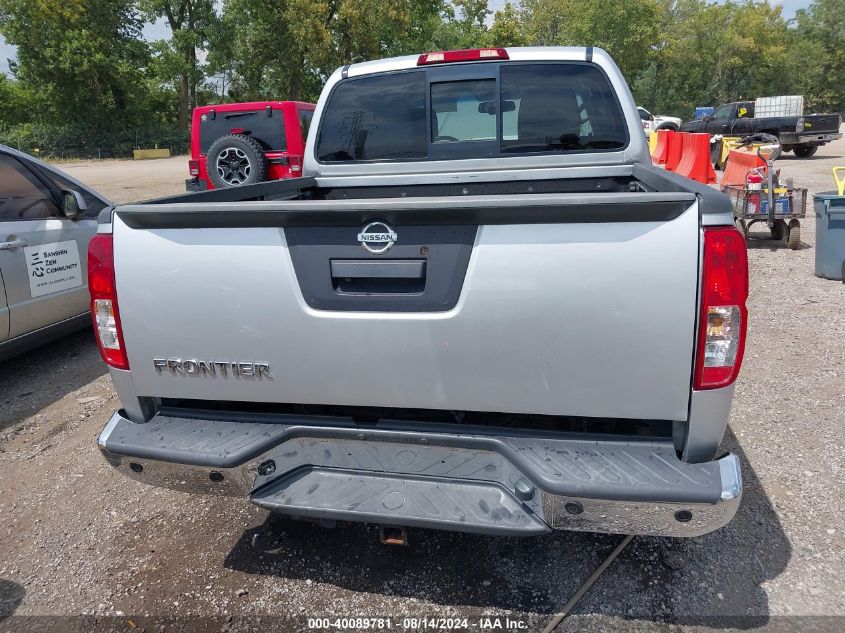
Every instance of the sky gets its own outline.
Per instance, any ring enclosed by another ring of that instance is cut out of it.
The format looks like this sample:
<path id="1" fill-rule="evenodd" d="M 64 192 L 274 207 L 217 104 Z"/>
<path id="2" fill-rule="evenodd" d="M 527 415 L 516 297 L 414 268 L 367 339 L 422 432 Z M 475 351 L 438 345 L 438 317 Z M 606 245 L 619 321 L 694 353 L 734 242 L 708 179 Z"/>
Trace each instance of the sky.
<path id="1" fill-rule="evenodd" d="M 159 20 L 158 22 L 145 25 L 144 32 L 145 39 L 149 40 L 166 39 L 169 35 L 169 28 L 164 21 Z M 16 54 L 16 48 L 6 43 L 1 34 L 0 36 L 0 72 L 7 73 L 9 69 L 8 58 L 14 59 Z M 801 8 L 806 8 L 811 2 L 811 0 L 778 0 L 777 3 L 783 5 L 783 13 L 785 17 L 789 18 L 793 17 L 796 11 Z M 500 9 L 504 6 L 506 0 L 492 0 L 489 5 L 494 11 Z"/>

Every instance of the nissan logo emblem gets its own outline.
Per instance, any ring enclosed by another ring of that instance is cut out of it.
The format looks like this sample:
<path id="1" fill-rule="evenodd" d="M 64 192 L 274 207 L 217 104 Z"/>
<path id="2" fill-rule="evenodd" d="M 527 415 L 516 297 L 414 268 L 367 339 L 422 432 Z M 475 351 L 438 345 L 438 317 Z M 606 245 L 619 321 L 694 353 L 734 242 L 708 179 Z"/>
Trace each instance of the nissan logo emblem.
<path id="1" fill-rule="evenodd" d="M 370 253 L 375 254 L 382 254 L 387 252 L 394 244 L 398 240 L 397 233 L 384 222 L 376 221 L 368 224 L 359 232 L 357 238 L 363 248 Z"/>

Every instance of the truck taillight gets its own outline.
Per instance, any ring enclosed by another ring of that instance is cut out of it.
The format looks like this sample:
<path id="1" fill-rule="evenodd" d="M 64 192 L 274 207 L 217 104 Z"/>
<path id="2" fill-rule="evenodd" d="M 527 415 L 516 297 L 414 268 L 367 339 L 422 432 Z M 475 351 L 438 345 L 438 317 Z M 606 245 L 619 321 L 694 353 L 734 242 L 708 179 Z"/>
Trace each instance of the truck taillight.
<path id="1" fill-rule="evenodd" d="M 748 271 L 746 242 L 742 234 L 734 227 L 705 227 L 701 303 L 694 385 L 695 389 L 710 389 L 728 386 L 736 379 L 741 365 L 745 343 L 747 324 Z"/>
<path id="2" fill-rule="evenodd" d="M 189 162 L 189 172 L 191 176 L 199 176 L 200 172 L 200 165 L 198 160 L 191 159 Z"/>
<path id="3" fill-rule="evenodd" d="M 426 53 L 419 56 L 417 64 L 419 66 L 444 63 L 495 60 L 509 60 L 508 52 L 502 48 L 485 48 L 483 49 L 468 49 Z"/>
<path id="4" fill-rule="evenodd" d="M 111 234 L 96 234 L 89 243 L 88 254 L 88 281 L 93 323 L 98 344 L 103 360 L 110 366 L 120 369 L 129 369 L 122 332 L 116 293 L 113 248 L 113 239 Z"/>

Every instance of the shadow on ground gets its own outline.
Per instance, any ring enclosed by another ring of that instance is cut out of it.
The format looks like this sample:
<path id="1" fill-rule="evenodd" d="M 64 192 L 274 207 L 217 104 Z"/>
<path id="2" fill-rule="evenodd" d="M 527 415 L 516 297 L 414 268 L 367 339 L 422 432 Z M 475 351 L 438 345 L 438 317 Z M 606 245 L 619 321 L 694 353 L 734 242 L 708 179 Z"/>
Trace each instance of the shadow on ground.
<path id="1" fill-rule="evenodd" d="M 775 240 L 771 238 L 768 229 L 757 229 L 756 224 L 750 231 L 747 240 L 747 246 L 749 250 L 767 250 L 771 252 L 780 251 L 786 251 L 790 250 L 785 240 Z M 801 241 L 797 250 L 804 250 L 812 247 L 806 242 Z M 802 226 L 802 232 L 805 227 Z M 760 225 L 765 227 L 765 224 Z"/>
<path id="2" fill-rule="evenodd" d="M 20 584 L 6 579 L 0 578 L 0 622 L 4 619 L 14 614 L 14 613 L 23 600 L 25 593 L 24 589 Z"/>
<path id="3" fill-rule="evenodd" d="M 37 412 L 106 373 L 106 367 L 100 357 L 92 330 L 87 328 L 80 331 L 34 349 L 0 363 L 0 429 L 13 425 L 22 419 Z"/>
<path id="4" fill-rule="evenodd" d="M 617 535 L 564 532 L 533 538 L 486 537 L 424 530 L 411 531 L 407 548 L 379 544 L 374 527 L 347 524 L 334 529 L 270 516 L 263 524 L 246 530 L 226 558 L 224 566 L 241 572 L 324 583 L 373 595 L 373 609 L 395 608 L 395 598 L 423 600 L 456 608 L 459 614 L 477 614 L 483 610 L 510 611 L 536 617 L 555 613 L 622 538 Z M 697 539 L 636 538 L 574 610 L 573 614 L 607 614 L 629 619 L 651 620 L 721 627 L 753 628 L 768 622 L 768 602 L 762 583 L 782 573 L 790 557 L 791 547 L 769 498 L 730 431 L 724 445 L 743 459 L 744 497 L 738 514 L 726 528 Z"/>
<path id="5" fill-rule="evenodd" d="M 781 161 L 805 161 L 824 160 L 839 159 L 843 156 L 825 154 L 821 155 L 816 154 L 816 155 L 809 157 L 800 158 L 791 153 L 784 153 L 776 160 Z"/>

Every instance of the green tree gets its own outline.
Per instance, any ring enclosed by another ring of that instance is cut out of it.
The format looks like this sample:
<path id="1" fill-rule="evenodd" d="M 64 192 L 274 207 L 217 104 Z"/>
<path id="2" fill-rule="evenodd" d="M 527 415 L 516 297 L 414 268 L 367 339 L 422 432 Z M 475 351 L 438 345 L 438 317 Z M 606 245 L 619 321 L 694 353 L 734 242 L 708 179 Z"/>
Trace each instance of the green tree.
<path id="1" fill-rule="evenodd" d="M 190 122 L 191 109 L 197 106 L 197 91 L 205 77 L 203 65 L 199 63 L 199 53 L 206 45 L 217 20 L 213 0 L 140 0 L 140 5 L 146 18 L 152 21 L 159 18 L 165 18 L 171 31 L 170 41 L 160 41 L 153 44 L 156 57 L 154 68 L 157 76 L 165 82 L 174 84 L 179 95 L 178 116 L 178 126 L 183 129 L 187 128 Z"/>
<path id="2" fill-rule="evenodd" d="M 807 106 L 819 110 L 845 111 L 845 0 L 815 0 L 808 9 L 798 11 L 796 15 L 796 27 L 790 50 L 790 72 L 794 77 L 799 90 L 805 95 Z"/>
<path id="3" fill-rule="evenodd" d="M 527 44 L 525 32 L 525 28 L 518 10 L 511 2 L 506 2 L 504 8 L 495 12 L 493 23 L 486 35 L 484 39 L 486 46 L 497 47 L 502 47 L 523 46 Z"/>
<path id="4" fill-rule="evenodd" d="M 280 0 L 274 3 L 263 0 L 226 0 L 223 5 L 222 23 L 212 39 L 212 52 L 208 58 L 214 72 L 227 74 L 231 78 L 230 98 L 316 99 L 326 77 L 342 64 L 416 51 L 431 39 L 442 4 L 439 0 Z"/>
<path id="5" fill-rule="evenodd" d="M 726 2 L 721 4 L 697 0 L 663 1 L 658 22 L 659 34 L 652 51 L 650 64 L 632 80 L 633 92 L 638 100 L 663 113 L 689 118 L 697 105 L 717 105 L 734 100 L 789 92 L 794 82 L 785 71 L 790 33 L 779 6 L 772 6 L 765 2 Z"/>
<path id="6" fill-rule="evenodd" d="M 645 68 L 650 60 L 652 48 L 658 39 L 658 25 L 659 7 L 658 0 L 617 0 L 610 2 L 603 0 L 523 0 L 523 8 L 526 40 L 532 44 L 546 46 L 594 46 L 608 50 L 629 81 Z"/>
<path id="7" fill-rule="evenodd" d="M 33 108 L 33 96 L 24 89 L 18 81 L 9 78 L 4 74 L 0 73 L 0 128 L 26 122 Z"/>
<path id="8" fill-rule="evenodd" d="M 72 122 L 83 122 L 92 126 L 100 124 L 107 125 L 116 120 L 137 121 L 142 115 L 142 105 L 146 95 L 145 72 L 149 59 L 148 48 L 141 39 L 141 21 L 133 0 L 0 0 L 0 31 L 8 42 L 18 47 L 15 73 L 22 89 L 32 94 L 42 106 L 30 114 L 31 118 L 62 125 Z"/>

